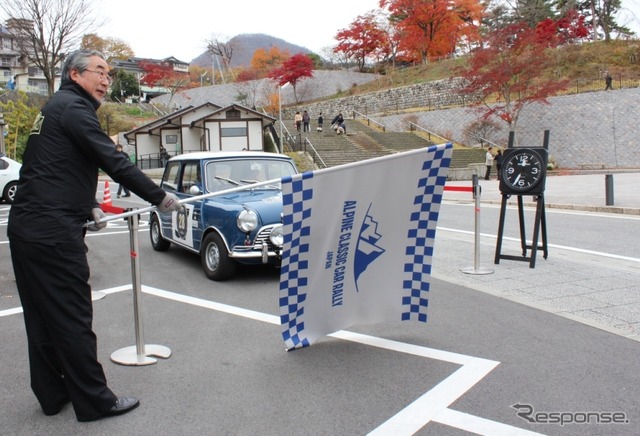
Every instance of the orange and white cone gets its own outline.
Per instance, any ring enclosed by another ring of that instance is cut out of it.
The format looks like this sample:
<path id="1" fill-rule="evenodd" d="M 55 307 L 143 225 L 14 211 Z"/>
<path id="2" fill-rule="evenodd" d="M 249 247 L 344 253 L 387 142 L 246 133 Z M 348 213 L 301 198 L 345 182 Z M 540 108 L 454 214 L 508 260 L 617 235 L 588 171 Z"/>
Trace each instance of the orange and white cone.
<path id="1" fill-rule="evenodd" d="M 110 189 L 109 185 L 109 181 L 105 181 L 105 184 L 103 194 L 103 201 L 100 205 L 100 208 L 106 213 L 120 214 L 124 212 L 124 208 L 113 207 L 112 203 Z"/>

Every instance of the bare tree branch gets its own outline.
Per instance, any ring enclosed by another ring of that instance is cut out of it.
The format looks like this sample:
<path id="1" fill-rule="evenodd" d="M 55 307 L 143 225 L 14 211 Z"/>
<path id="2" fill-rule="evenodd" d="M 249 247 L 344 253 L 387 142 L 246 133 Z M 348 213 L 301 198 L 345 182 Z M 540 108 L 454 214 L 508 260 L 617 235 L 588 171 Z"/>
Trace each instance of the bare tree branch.
<path id="1" fill-rule="evenodd" d="M 56 75 L 66 55 L 79 47 L 82 35 L 99 26 L 94 17 L 92 8 L 93 4 L 92 0 L 3 0 L 0 4 L 0 9 L 7 18 L 7 29 L 16 39 L 23 61 L 27 65 L 32 64 L 41 69 L 47 82 L 49 95 L 53 95 Z"/>

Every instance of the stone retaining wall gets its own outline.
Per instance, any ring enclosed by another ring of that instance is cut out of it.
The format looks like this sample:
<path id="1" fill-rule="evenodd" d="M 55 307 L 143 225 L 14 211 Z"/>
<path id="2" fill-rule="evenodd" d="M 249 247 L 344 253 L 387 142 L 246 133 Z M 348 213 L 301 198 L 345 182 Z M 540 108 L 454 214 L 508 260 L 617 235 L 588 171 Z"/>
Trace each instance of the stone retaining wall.
<path id="1" fill-rule="evenodd" d="M 325 122 L 330 122 L 333 117 L 341 112 L 345 118 L 352 118 L 355 111 L 365 115 L 381 115 L 392 114 L 412 108 L 423 108 L 430 110 L 463 105 L 465 100 L 457 91 L 460 86 L 460 79 L 454 78 L 400 87 L 366 94 L 357 95 L 315 103 L 306 104 L 292 107 L 283 108 L 283 119 L 293 119 L 295 112 L 307 110 L 314 124 L 321 112 L 324 116 Z"/>

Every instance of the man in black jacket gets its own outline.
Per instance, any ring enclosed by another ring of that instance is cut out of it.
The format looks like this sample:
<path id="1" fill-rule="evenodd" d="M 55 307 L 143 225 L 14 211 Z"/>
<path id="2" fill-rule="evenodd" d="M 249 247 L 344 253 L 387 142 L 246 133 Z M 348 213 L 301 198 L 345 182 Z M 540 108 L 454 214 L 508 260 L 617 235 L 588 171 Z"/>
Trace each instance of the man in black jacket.
<path id="1" fill-rule="evenodd" d="M 15 277 L 22 305 L 27 335 L 32 389 L 46 415 L 56 415 L 68 401 L 72 403 L 78 421 L 89 421 L 128 412 L 139 405 L 137 398 L 117 397 L 108 387 L 103 369 L 97 358 L 97 340 L 92 328 L 93 312 L 89 279 L 90 274 L 84 241 L 85 224 L 89 221 L 95 222 L 88 230 L 99 230 L 107 225 L 100 221 L 104 216 L 95 199 L 98 169 L 102 167 L 116 182 L 121 183 L 164 213 L 178 211 L 181 207 L 176 196 L 165 192 L 120 153 L 100 126 L 96 112 L 106 94 L 111 81 L 107 63 L 100 52 L 83 50 L 72 53 L 64 63 L 60 88 L 41 110 L 30 133 L 15 199 L 10 212 L 8 234 Z"/>

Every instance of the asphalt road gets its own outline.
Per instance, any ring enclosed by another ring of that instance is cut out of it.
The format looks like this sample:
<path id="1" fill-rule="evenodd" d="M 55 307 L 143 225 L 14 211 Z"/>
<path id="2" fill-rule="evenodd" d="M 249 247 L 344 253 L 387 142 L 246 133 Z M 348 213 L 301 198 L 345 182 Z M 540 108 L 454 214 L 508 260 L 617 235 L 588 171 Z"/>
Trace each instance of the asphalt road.
<path id="1" fill-rule="evenodd" d="M 433 279 L 428 323 L 389 323 L 355 327 L 323 339 L 306 349 L 286 353 L 278 322 L 278 271 L 268 268 L 242 268 L 233 280 L 220 283 L 206 280 L 197 256 L 175 247 L 165 253 L 154 253 L 143 224 L 140 233 L 140 255 L 143 289 L 141 310 L 144 342 L 169 347 L 173 356 L 150 366 L 122 366 L 109 361 L 112 352 L 135 344 L 129 239 L 125 222 L 112 222 L 107 230 L 88 236 L 93 291 L 103 291 L 106 297 L 94 302 L 94 328 L 98 336 L 99 354 L 112 389 L 118 394 L 139 396 L 141 407 L 125 416 L 89 423 L 77 423 L 69 406 L 54 418 L 44 416 L 30 390 L 24 328 L 12 276 L 4 222 L 7 208 L 0 204 L 0 336 L 3 346 L 1 360 L 0 434 L 130 434 L 301 435 L 412 434 L 433 435 L 541 433 L 563 435 L 603 434 L 635 435 L 640 433 L 640 373 L 637 369 L 640 343 L 540 310 L 441 280 Z M 462 227 L 450 215 L 444 207 L 439 226 Z M 575 217 L 558 215 L 559 222 Z M 448 238 L 443 230 L 437 238 Z"/>

